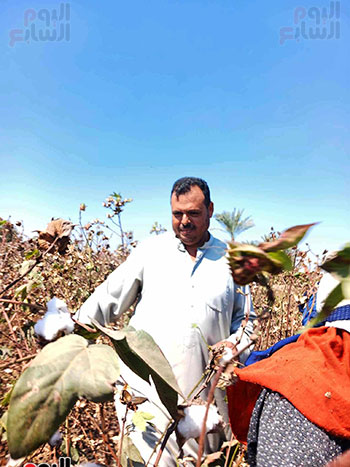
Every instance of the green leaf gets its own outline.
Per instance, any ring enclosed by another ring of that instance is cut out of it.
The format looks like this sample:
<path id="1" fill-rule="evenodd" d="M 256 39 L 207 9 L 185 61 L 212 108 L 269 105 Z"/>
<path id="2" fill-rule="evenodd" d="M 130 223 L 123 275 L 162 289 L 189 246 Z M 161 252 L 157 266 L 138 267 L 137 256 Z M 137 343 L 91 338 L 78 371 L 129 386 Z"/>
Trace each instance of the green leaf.
<path id="1" fill-rule="evenodd" d="M 6 393 L 2 399 L 1 398 L 0 405 L 1 407 L 5 407 L 9 405 L 10 399 L 14 388 L 14 384 Z"/>
<path id="2" fill-rule="evenodd" d="M 284 269 L 285 270 L 290 271 L 293 269 L 293 265 L 291 259 L 284 251 L 280 250 L 281 251 L 268 252 L 267 255 L 274 263 L 275 265 L 280 267 Z"/>
<path id="3" fill-rule="evenodd" d="M 341 281 L 342 293 L 345 301 L 350 299 L 350 277 L 347 277 Z"/>
<path id="4" fill-rule="evenodd" d="M 345 297 L 344 298 L 343 292 L 342 283 L 339 283 L 330 293 L 327 297 L 325 301 L 321 310 L 316 317 L 312 319 L 304 329 L 305 330 L 309 329 L 313 327 L 317 324 L 324 321 L 327 317 Z"/>
<path id="5" fill-rule="evenodd" d="M 136 447 L 133 443 L 130 437 L 126 436 L 123 438 L 122 455 L 121 463 L 123 467 L 129 467 L 130 465 L 129 459 L 133 462 L 138 462 L 144 465 L 144 460 Z"/>
<path id="6" fill-rule="evenodd" d="M 79 452 L 77 448 L 75 446 L 71 446 L 70 449 L 69 456 L 71 459 L 75 464 L 79 462 L 80 458 Z"/>
<path id="7" fill-rule="evenodd" d="M 0 425 L 2 429 L 7 430 L 7 423 L 8 415 L 8 411 L 6 411 L 6 413 L 5 411 L 0 419 Z"/>
<path id="8" fill-rule="evenodd" d="M 94 265 L 91 261 L 90 263 L 86 264 L 86 268 L 89 272 L 89 270 L 93 270 L 94 269 Z"/>
<path id="9" fill-rule="evenodd" d="M 148 333 L 142 330 L 137 331 L 131 327 L 127 327 L 119 331 L 112 330 L 104 327 L 94 320 L 93 324 L 102 332 L 111 338 L 114 346 L 119 356 L 127 366 L 145 381 L 150 382 L 151 375 L 155 385 L 159 396 L 162 402 L 174 419 L 177 416 L 178 394 L 183 397 L 170 365 L 163 353 L 159 347 Z"/>
<path id="10" fill-rule="evenodd" d="M 27 287 L 28 283 L 26 283 L 15 289 L 15 291 L 14 296 L 16 297 L 20 296 L 22 301 L 23 301 L 26 299 L 27 295 Z"/>
<path id="11" fill-rule="evenodd" d="M 146 422 L 153 419 L 154 417 L 153 415 L 146 412 L 140 411 L 136 411 L 133 416 L 132 419 L 133 424 L 140 430 L 143 431 L 147 430 L 146 429 Z"/>
<path id="12" fill-rule="evenodd" d="M 30 251 L 25 254 L 25 258 L 26 260 L 30 260 L 31 258 L 39 256 L 40 253 L 38 249 L 34 249 L 33 251 Z"/>
<path id="13" fill-rule="evenodd" d="M 336 279 L 340 280 L 343 278 L 350 277 L 350 245 L 348 242 L 343 249 L 339 251 L 329 260 L 324 263 L 321 267 L 325 270 L 333 275 Z"/>
<path id="14" fill-rule="evenodd" d="M 22 275 L 26 274 L 29 269 L 35 264 L 35 260 L 31 259 L 24 261 L 21 266 L 19 271 L 20 275 Z"/>
<path id="15" fill-rule="evenodd" d="M 10 400 L 8 420 L 8 436 L 9 448 L 12 458 L 16 459 L 27 455 L 51 437 L 65 418 L 77 400 L 82 397 L 98 402 L 112 399 L 114 390 L 113 384 L 119 376 L 119 360 L 111 347 L 106 345 L 94 345 L 88 346 L 88 342 L 80 336 L 74 335 L 69 335 L 45 346 L 20 377 L 15 386 Z"/>
<path id="16" fill-rule="evenodd" d="M 296 245 L 300 242 L 307 232 L 311 227 L 318 223 L 310 223 L 312 224 L 298 225 L 290 228 L 286 230 L 281 234 L 279 238 L 270 242 L 264 242 L 257 245 L 266 252 L 270 252 L 280 250 L 284 250 L 292 247 Z"/>

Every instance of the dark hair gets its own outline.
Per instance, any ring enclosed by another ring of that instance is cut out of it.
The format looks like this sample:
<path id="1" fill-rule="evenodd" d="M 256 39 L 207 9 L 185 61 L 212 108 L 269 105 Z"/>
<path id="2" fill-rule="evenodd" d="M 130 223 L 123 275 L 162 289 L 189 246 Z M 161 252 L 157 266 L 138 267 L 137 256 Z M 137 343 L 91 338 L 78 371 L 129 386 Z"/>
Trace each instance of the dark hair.
<path id="1" fill-rule="evenodd" d="M 190 191 L 193 186 L 198 186 L 204 194 L 204 203 L 207 208 L 209 207 L 211 201 L 210 196 L 210 192 L 207 182 L 202 179 L 194 177 L 182 177 L 175 182 L 172 188 L 171 196 L 174 192 L 177 197 Z"/>

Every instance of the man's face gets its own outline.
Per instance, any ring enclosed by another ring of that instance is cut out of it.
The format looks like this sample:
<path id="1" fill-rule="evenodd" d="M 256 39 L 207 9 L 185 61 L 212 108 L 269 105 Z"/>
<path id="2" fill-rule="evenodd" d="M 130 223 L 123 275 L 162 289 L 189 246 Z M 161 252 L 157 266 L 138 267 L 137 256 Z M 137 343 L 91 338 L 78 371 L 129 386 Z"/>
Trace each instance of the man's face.
<path id="1" fill-rule="evenodd" d="M 208 238 L 207 232 L 209 227 L 209 223 L 213 213 L 213 203 L 210 203 L 209 207 L 207 208 L 204 203 L 204 194 L 198 186 L 193 186 L 190 191 L 177 197 L 174 192 L 171 197 L 172 221 L 173 229 L 177 237 L 187 246 L 198 247 L 202 245 Z"/>

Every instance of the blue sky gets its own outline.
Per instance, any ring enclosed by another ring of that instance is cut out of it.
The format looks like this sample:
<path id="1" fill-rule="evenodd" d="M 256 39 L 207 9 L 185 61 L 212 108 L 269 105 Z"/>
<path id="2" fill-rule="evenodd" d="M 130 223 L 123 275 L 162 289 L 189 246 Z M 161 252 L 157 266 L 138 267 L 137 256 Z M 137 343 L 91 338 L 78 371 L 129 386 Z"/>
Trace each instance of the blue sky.
<path id="1" fill-rule="evenodd" d="M 2 0 L 0 23 L 0 158 L 2 170 L 0 188 L 0 217 L 23 221 L 27 231 L 44 228 L 52 216 L 77 220 L 80 202 L 87 203 L 84 219 L 105 218 L 102 202 L 113 190 L 135 200 L 125 211 L 124 224 L 140 240 L 147 237 L 154 220 L 170 229 L 169 191 L 173 182 L 183 175 L 201 176 L 209 182 L 216 212 L 241 208 L 254 219 L 256 227 L 242 235 L 241 239 L 258 239 L 273 226 L 279 231 L 298 223 L 321 222 L 309 235 L 308 241 L 314 250 L 337 249 L 350 239 L 349 190 L 350 146 L 349 41 L 350 6 L 341 1 L 340 38 L 327 40 L 291 39 L 280 45 L 280 30 L 284 27 L 297 27 L 293 22 L 296 7 L 302 6 L 308 14 L 311 6 L 330 8 L 330 2 L 270 2 L 235 0 L 151 0 L 91 2 L 70 1 L 70 38 L 61 42 L 24 41 L 9 45 L 11 30 L 24 28 L 25 10 L 59 9 L 60 4 L 52 1 Z M 306 15 L 306 28 L 315 27 L 315 22 Z M 35 19 L 36 28 L 44 28 L 43 21 Z M 331 20 L 326 20 L 325 27 L 330 28 Z"/>

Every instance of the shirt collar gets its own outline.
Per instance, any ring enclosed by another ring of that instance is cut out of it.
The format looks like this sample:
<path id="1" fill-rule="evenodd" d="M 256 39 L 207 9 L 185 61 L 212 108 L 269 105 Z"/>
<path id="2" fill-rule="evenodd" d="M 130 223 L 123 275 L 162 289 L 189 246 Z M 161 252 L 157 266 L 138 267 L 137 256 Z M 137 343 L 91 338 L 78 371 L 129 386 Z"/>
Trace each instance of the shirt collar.
<path id="1" fill-rule="evenodd" d="M 208 241 L 204 243 L 201 247 L 198 247 L 198 250 L 202 252 L 203 252 L 211 246 L 212 246 L 213 242 L 214 242 L 214 238 L 211 234 L 209 231 L 209 237 Z M 177 242 L 177 246 L 178 250 L 185 253 L 187 251 L 184 244 L 183 244 L 181 240 L 179 240 L 175 235 L 175 238 Z"/>

